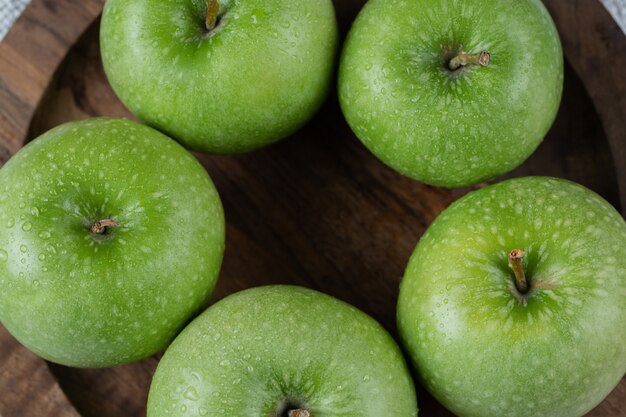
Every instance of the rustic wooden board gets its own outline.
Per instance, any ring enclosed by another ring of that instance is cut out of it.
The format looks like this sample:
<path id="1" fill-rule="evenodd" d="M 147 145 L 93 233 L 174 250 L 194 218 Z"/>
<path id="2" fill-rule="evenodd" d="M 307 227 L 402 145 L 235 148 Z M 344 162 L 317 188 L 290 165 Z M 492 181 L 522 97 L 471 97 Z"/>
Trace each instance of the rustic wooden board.
<path id="1" fill-rule="evenodd" d="M 197 155 L 213 178 L 223 199 L 227 220 L 227 250 L 214 301 L 243 288 L 272 283 L 292 283 L 314 288 L 338 297 L 370 313 L 395 335 L 395 305 L 400 277 L 416 241 L 437 214 L 469 189 L 451 191 L 427 186 L 398 175 L 372 157 L 356 139 L 344 121 L 333 93 L 320 113 L 306 127 L 287 140 L 263 150 L 233 157 Z M 539 150 L 525 164 L 508 176 L 543 174 L 569 178 L 596 190 L 624 213 L 626 199 L 626 38 L 598 2 L 589 0 L 545 1 L 559 27 L 568 61 L 563 102 L 557 121 Z M 98 16 L 104 0 L 34 0 L 0 46 L 0 166 L 28 140 L 61 122 L 98 115 L 132 117 L 111 91 L 101 67 L 98 44 Z M 25 350 L 0 326 L 0 413 L 2 417 L 78 416 L 143 416 L 149 383 L 158 360 L 157 356 L 131 365 L 101 370 L 79 370 L 46 363 Z M 613 393 L 587 417 L 614 417 L 626 414 L 626 378 Z M 365 0 L 336 0 L 341 30 L 344 35 Z M 420 417 L 452 416 L 419 387 Z"/>

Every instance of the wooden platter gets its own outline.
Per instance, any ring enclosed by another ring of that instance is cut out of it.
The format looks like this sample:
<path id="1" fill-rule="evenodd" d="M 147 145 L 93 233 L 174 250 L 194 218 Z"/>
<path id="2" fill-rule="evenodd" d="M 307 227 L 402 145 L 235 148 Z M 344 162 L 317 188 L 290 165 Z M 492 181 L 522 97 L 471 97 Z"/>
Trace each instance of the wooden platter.
<path id="1" fill-rule="evenodd" d="M 451 190 L 429 187 L 396 174 L 369 154 L 353 135 L 342 117 L 334 91 L 319 114 L 297 134 L 267 149 L 233 157 L 197 155 L 214 180 L 223 199 L 227 220 L 227 249 L 218 286 L 212 302 L 243 288 L 274 283 L 292 283 L 325 291 L 370 313 L 395 335 L 395 304 L 402 271 L 419 237 L 437 214 L 469 189 Z M 509 177 L 527 175 L 550 175 L 572 179 L 596 191 L 624 213 L 626 205 L 626 38 L 599 2 L 590 0 L 545 0 L 560 31 L 567 60 L 563 102 L 557 121 L 538 151 Z M 104 0 L 33 0 L 0 46 L 0 165 L 32 138 L 62 122 L 95 115 L 133 117 L 114 96 L 101 67 L 98 43 L 99 16 Z M 112 369 L 80 370 L 46 363 L 22 347 L 0 325 L 0 417 L 80 416 L 115 417 L 143 416 L 151 376 L 159 357 Z M 626 415 L 626 378 L 588 417 L 614 417 Z M 335 4 L 343 36 L 365 0 L 336 0 Z M 452 416 L 418 386 L 420 417 Z"/>

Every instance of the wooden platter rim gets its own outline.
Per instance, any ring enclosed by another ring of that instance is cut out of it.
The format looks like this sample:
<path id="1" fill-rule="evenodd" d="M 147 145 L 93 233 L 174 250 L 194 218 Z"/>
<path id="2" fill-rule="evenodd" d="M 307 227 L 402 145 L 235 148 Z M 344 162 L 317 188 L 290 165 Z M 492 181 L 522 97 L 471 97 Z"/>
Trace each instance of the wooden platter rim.
<path id="1" fill-rule="evenodd" d="M 3 104 L 0 110 L 0 122 L 4 126 L 0 135 L 0 166 L 23 145 L 34 113 L 58 67 L 77 40 L 99 15 L 105 0 L 84 0 L 80 2 L 69 0 L 33 0 L 12 28 L 0 47 L 0 100 Z M 616 79 L 615 68 L 626 68 L 626 38 L 605 9 L 597 2 L 598 12 L 587 21 L 581 21 L 579 31 L 591 33 L 595 38 L 598 49 L 581 53 L 576 52 L 576 37 L 561 37 L 570 62 L 589 90 L 589 95 L 602 118 L 601 122 L 607 135 L 614 159 L 620 194 L 622 214 L 626 211 L 626 126 L 622 116 L 626 114 L 626 82 L 608 82 Z M 21 368 L 24 379 L 35 378 L 36 385 L 53 400 L 43 406 L 47 412 L 53 415 L 78 415 L 48 370 L 44 362 L 18 346 L 10 347 L 24 357 L 27 366 Z M 614 57 L 614 66 L 594 66 L 598 56 L 609 55 Z M 24 44 L 35 45 L 35 57 L 24 54 Z M 78 16 L 75 25 L 66 25 L 65 15 Z M 598 26 L 604 26 L 603 32 L 599 36 L 596 30 Z M 0 369 L 7 365 L 8 361 L 0 359 Z M 614 88 L 601 88 L 603 83 L 610 83 Z M 47 46 L 45 40 L 54 39 L 52 47 Z M 608 36 L 609 41 L 602 36 Z"/>

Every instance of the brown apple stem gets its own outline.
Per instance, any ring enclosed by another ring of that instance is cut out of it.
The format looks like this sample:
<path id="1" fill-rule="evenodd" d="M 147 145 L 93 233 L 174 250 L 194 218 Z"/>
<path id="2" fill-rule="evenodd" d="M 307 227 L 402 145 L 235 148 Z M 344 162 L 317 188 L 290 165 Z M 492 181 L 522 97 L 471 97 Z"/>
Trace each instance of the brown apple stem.
<path id="1" fill-rule="evenodd" d="M 462 66 L 473 65 L 477 64 L 483 67 L 489 66 L 490 62 L 490 53 L 484 50 L 478 53 L 471 53 L 461 52 L 449 61 L 448 65 L 449 69 L 453 71 L 457 69 Z"/>
<path id="2" fill-rule="evenodd" d="M 296 409 L 294 410 L 290 410 L 288 413 L 288 417 L 312 417 L 311 412 L 305 409 Z"/>
<path id="3" fill-rule="evenodd" d="M 525 255 L 525 251 L 518 249 L 513 249 L 508 256 L 509 265 L 513 271 L 515 276 L 515 284 L 517 289 L 520 293 L 524 294 L 528 292 L 528 282 L 526 278 L 523 266 L 523 262 L 522 260 Z"/>
<path id="4" fill-rule="evenodd" d="M 205 24 L 207 31 L 212 31 L 215 27 L 217 22 L 219 10 L 219 5 L 218 0 L 208 0 L 208 4 L 206 20 Z"/>
<path id="5" fill-rule="evenodd" d="M 105 233 L 107 228 L 111 228 L 118 227 L 120 224 L 116 221 L 112 219 L 102 219 L 104 220 L 100 220 L 96 221 L 92 224 L 90 229 L 92 234 L 97 234 L 101 235 Z"/>

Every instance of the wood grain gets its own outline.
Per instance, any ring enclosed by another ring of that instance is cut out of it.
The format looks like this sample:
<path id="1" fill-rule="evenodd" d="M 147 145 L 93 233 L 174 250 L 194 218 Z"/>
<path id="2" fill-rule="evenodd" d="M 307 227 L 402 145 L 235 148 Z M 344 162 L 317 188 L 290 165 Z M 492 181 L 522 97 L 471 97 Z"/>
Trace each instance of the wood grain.
<path id="1" fill-rule="evenodd" d="M 44 362 L 21 345 L 9 335 L 5 328 L 0 325 L 0 415 L 4 417 L 23 416 L 52 416 L 75 417 L 79 415 L 70 404 L 51 373 L 47 369 Z"/>
<path id="2" fill-rule="evenodd" d="M 567 1 L 552 0 L 544 2 L 552 15 L 559 30 L 566 55 L 574 69 L 585 82 L 587 90 L 601 119 L 612 152 L 620 194 L 622 214 L 626 214 L 626 160 L 626 123 L 624 119 L 626 114 L 626 37 L 607 11 L 596 1 L 583 0 Z"/>
<path id="3" fill-rule="evenodd" d="M 402 271 L 420 235 L 441 211 L 469 189 L 451 191 L 424 185 L 400 176 L 379 162 L 358 142 L 342 118 L 334 91 L 318 115 L 305 127 L 287 140 L 260 151 L 232 157 L 196 155 L 212 176 L 222 196 L 227 219 L 227 249 L 218 286 L 212 301 L 247 287 L 288 282 L 327 292 L 368 312 L 395 335 L 395 303 Z M 35 0 L 0 47 L 0 164 L 28 140 L 65 121 L 94 116 L 132 117 L 111 91 L 100 64 L 97 17 L 103 0 Z M 507 176 L 550 175 L 572 179 L 596 191 L 617 207 L 625 208 L 625 150 L 624 67 L 614 67 L 609 57 L 618 52 L 626 60 L 626 40 L 604 9 L 594 1 L 546 1 L 560 30 L 568 62 L 563 102 L 554 126 L 536 153 L 522 166 Z M 80 370 L 50 364 L 50 374 L 45 363 L 18 345 L 4 329 L 0 333 L 0 413 L 1 417 L 28 416 L 144 416 L 148 386 L 159 357 L 112 369 Z M 626 379 L 615 391 L 587 417 L 615 417 L 626 413 Z M 345 35 L 364 0 L 335 1 L 341 31 Z M 450 417 L 449 413 L 418 386 L 421 417 Z M 596 64 L 586 62 L 591 56 Z"/>

